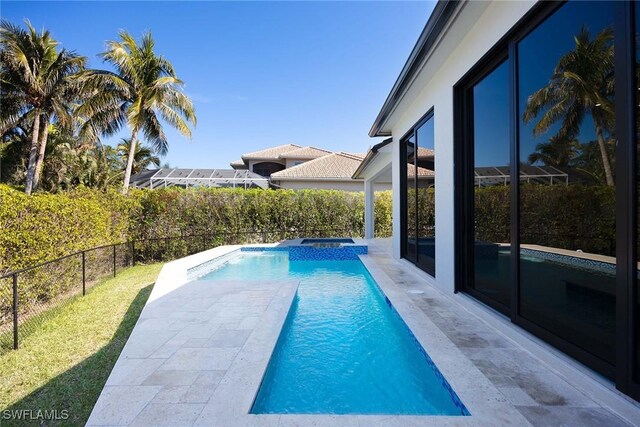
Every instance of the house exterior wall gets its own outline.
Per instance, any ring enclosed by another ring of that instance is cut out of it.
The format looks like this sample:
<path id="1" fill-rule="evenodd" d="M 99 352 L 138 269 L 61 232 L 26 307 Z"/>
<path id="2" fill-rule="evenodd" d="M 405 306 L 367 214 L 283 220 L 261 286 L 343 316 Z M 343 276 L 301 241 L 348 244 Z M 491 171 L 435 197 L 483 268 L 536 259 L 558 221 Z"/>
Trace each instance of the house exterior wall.
<path id="1" fill-rule="evenodd" d="M 286 181 L 282 180 L 275 183 L 284 189 L 292 189 L 296 190 L 307 189 L 317 189 L 336 190 L 360 192 L 364 191 L 364 180 L 338 181 Z M 373 187 L 375 191 L 391 190 L 391 184 L 377 184 Z"/>
<path id="2" fill-rule="evenodd" d="M 436 271 L 435 284 L 444 291 L 453 292 L 455 280 L 454 221 L 455 214 L 454 199 L 454 130 L 453 87 L 475 63 L 498 42 L 536 2 L 530 1 L 521 2 L 493 2 L 476 18 L 474 26 L 465 30 L 467 34 L 453 51 L 448 53 L 448 58 L 438 70 L 426 70 L 433 75 L 422 88 L 411 88 L 418 94 L 409 107 L 401 108 L 395 113 L 395 122 L 391 124 L 393 143 L 392 173 L 393 177 L 393 256 L 400 259 L 400 146 L 399 141 L 430 109 L 434 108 L 435 161 L 436 259 Z"/>

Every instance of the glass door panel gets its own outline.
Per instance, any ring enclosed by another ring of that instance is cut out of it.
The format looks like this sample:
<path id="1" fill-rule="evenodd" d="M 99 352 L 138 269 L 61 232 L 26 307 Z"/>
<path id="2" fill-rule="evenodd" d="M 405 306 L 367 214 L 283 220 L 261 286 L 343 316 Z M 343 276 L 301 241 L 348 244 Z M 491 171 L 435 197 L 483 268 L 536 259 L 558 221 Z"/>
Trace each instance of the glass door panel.
<path id="1" fill-rule="evenodd" d="M 531 32 L 517 44 L 520 181 L 519 316 L 610 365 L 615 364 L 616 239 L 615 150 L 614 72 L 613 4 L 605 2 L 568 2 Z"/>

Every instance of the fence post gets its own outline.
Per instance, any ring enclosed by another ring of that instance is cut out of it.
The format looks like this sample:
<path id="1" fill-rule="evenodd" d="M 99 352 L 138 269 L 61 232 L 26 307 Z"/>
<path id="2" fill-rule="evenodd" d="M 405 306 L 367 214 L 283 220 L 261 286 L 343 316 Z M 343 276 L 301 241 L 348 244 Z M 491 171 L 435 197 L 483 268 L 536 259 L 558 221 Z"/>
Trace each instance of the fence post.
<path id="1" fill-rule="evenodd" d="M 82 295 L 84 296 L 86 293 L 86 262 L 85 251 L 82 251 Z"/>
<path id="2" fill-rule="evenodd" d="M 113 248 L 113 277 L 116 277 L 116 246 L 114 243 Z"/>
<path id="3" fill-rule="evenodd" d="M 12 285 L 13 291 L 13 346 L 14 350 L 18 350 L 19 341 L 18 343 L 19 338 L 18 333 L 18 274 L 14 273 L 12 277 L 13 281 Z"/>

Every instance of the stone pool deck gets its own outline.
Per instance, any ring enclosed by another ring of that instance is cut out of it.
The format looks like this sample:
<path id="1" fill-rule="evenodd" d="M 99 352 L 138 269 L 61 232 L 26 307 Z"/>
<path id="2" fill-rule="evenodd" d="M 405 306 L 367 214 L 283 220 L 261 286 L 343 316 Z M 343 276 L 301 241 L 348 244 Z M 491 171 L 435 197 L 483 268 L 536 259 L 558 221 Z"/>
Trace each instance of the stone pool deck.
<path id="1" fill-rule="evenodd" d="M 250 415 L 249 411 L 297 287 L 297 282 L 262 282 L 257 271 L 255 281 L 215 283 L 204 281 L 187 282 L 186 269 L 239 248 L 222 247 L 167 264 L 161 273 L 150 297 L 94 408 L 87 425 L 188 426 L 419 426 L 493 426 L 504 425 L 629 426 L 640 421 L 640 406 L 576 369 L 558 369 L 558 356 L 549 353 L 548 357 L 533 356 L 530 345 L 521 345 L 521 340 L 502 331 L 498 320 L 487 318 L 473 302 L 460 295 L 445 295 L 430 284 L 423 274 L 406 263 L 390 258 L 390 241 L 369 241 L 369 255 L 360 256 L 370 272 L 472 414 L 467 417 L 362 415 L 337 416 L 325 415 Z"/>

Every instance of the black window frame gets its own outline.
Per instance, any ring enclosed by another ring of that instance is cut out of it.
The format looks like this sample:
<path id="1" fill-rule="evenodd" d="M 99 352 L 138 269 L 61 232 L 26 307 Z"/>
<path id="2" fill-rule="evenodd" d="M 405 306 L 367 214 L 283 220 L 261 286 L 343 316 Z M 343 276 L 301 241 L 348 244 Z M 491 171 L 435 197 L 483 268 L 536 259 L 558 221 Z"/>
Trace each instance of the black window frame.
<path id="1" fill-rule="evenodd" d="M 509 88 L 511 184 L 519 183 L 519 156 L 518 147 L 519 121 L 516 113 L 518 102 L 517 44 L 567 2 L 553 2 L 536 3 L 454 86 L 454 148 L 455 246 L 458 256 L 455 261 L 455 292 L 464 292 L 508 317 L 513 323 L 534 334 L 584 364 L 614 381 L 618 389 L 640 401 L 640 372 L 634 372 L 633 364 L 636 352 L 637 321 L 640 317 L 635 305 L 639 290 L 635 282 L 637 274 L 637 189 L 635 181 L 637 164 L 636 159 L 636 136 L 638 109 L 635 93 L 640 84 L 635 76 L 636 50 L 634 11 L 639 5 L 634 1 L 614 2 L 615 77 L 617 90 L 615 95 L 617 148 L 616 174 L 618 178 L 616 186 L 616 363 L 611 365 L 519 315 L 519 257 L 515 256 L 520 246 L 519 185 L 511 185 L 511 308 L 506 307 L 467 287 L 473 271 L 473 226 L 468 220 L 473 208 L 473 183 L 467 182 L 473 179 L 473 146 L 469 143 L 473 128 L 469 118 L 470 104 L 469 90 L 505 60 L 510 62 Z"/>
<path id="2" fill-rule="evenodd" d="M 417 151 L 420 146 L 417 137 L 417 130 L 430 120 L 435 120 L 435 112 L 433 106 L 400 138 L 399 145 L 400 143 L 400 195 L 400 208 L 401 212 L 400 219 L 400 247 L 401 257 L 411 262 L 431 276 L 435 278 L 436 274 L 435 262 L 432 270 L 426 265 L 420 262 L 420 258 L 418 255 L 419 246 L 416 241 L 415 249 L 415 253 L 412 258 L 407 252 L 408 241 L 407 228 L 408 223 L 407 184 L 407 148 L 406 143 L 412 136 L 416 145 L 416 161 L 414 161 L 414 182 L 415 198 L 414 203 L 416 207 L 415 212 L 414 223 L 416 227 L 416 239 L 418 238 L 417 234 L 418 224 L 418 196 Z M 434 247 L 435 245 L 435 232 L 434 234 Z"/>

